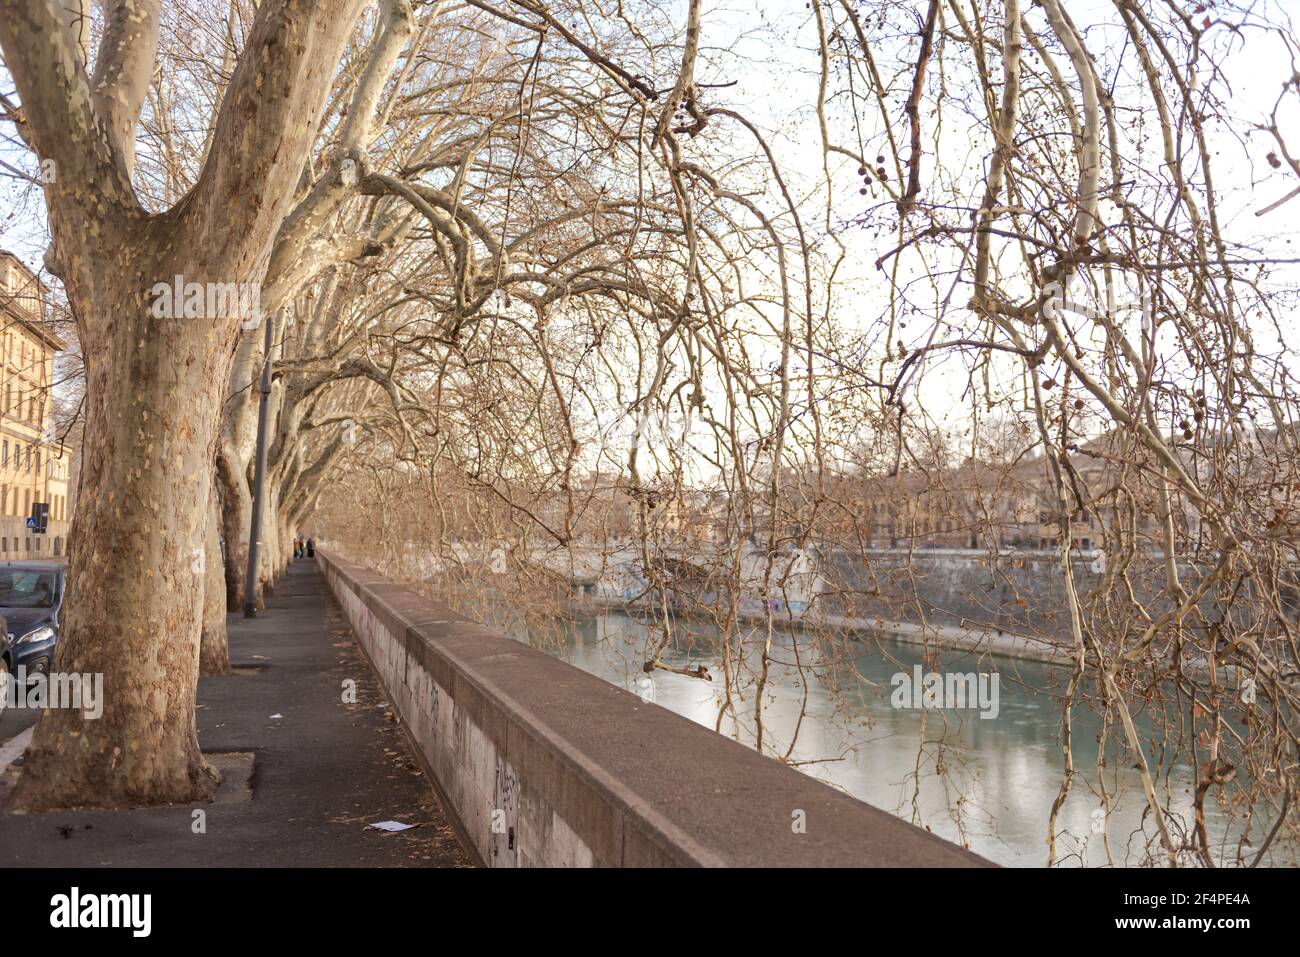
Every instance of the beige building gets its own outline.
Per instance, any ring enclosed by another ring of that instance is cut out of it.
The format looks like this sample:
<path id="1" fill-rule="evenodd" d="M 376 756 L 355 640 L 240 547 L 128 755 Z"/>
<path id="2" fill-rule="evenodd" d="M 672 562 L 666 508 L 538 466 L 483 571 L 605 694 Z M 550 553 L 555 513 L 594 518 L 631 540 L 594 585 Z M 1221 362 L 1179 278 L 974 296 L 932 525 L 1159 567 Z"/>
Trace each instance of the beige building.
<path id="1" fill-rule="evenodd" d="M 52 392 L 55 354 L 67 346 L 45 326 L 45 289 L 36 276 L 12 254 L 0 249 L 0 458 L 0 560 L 61 558 L 67 554 L 69 451 L 58 443 L 52 427 Z M 37 534 L 25 525 L 35 503 L 49 504 L 49 518 L 46 534 Z"/>

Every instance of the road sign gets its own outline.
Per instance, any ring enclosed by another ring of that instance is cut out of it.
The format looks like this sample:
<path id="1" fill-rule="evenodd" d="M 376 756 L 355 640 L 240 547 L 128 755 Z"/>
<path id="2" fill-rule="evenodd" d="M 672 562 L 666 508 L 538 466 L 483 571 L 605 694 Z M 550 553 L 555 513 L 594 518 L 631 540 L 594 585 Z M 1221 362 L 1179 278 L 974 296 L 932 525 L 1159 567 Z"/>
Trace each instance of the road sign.
<path id="1" fill-rule="evenodd" d="M 50 504 L 37 502 L 32 504 L 31 516 L 27 520 L 27 527 L 32 528 L 39 534 L 43 534 L 47 532 Z"/>

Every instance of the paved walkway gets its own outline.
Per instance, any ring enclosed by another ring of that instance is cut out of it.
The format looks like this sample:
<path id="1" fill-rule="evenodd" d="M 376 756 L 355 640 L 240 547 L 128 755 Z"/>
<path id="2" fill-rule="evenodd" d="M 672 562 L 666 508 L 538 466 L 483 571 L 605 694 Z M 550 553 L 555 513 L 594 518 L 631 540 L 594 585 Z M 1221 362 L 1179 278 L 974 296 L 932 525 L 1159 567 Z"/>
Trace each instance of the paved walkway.
<path id="1" fill-rule="evenodd" d="M 229 622 L 232 665 L 244 673 L 199 681 L 198 734 L 204 753 L 252 753 L 251 798 L 248 793 L 247 759 L 235 760 L 216 803 L 205 805 L 206 833 L 194 833 L 192 806 L 124 811 L 85 811 L 42 814 L 0 814 L 0 866 L 313 866 L 455 867 L 469 864 L 439 802 L 422 773 L 372 671 L 312 563 L 301 560 L 278 586 L 270 609 L 250 621 L 234 615 Z M 366 826 L 389 819 L 420 826 L 390 834 Z M 356 704 L 342 703 L 344 680 L 356 681 Z"/>

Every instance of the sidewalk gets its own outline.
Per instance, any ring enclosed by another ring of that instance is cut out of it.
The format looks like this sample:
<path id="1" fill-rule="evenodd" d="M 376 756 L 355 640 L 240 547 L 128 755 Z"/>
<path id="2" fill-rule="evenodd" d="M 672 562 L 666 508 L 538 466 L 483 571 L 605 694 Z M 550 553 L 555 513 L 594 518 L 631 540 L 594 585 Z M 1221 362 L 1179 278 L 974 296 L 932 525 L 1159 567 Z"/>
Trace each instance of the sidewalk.
<path id="1" fill-rule="evenodd" d="M 253 753 L 251 778 L 246 757 L 227 759 L 231 767 L 216 803 L 125 811 L 83 811 L 42 814 L 0 814 L 0 866 L 96 866 L 447 867 L 468 866 L 468 860 L 386 703 L 379 684 L 325 588 L 314 564 L 300 559 L 278 585 L 272 607 L 251 621 L 235 615 L 229 619 L 230 658 L 239 674 L 199 681 L 198 735 L 205 754 Z M 370 829 L 366 825 L 390 819 L 420 826 L 396 834 Z M 199 806 L 206 812 L 206 833 L 193 833 L 193 812 Z M 356 704 L 342 703 L 344 680 L 356 681 Z"/>

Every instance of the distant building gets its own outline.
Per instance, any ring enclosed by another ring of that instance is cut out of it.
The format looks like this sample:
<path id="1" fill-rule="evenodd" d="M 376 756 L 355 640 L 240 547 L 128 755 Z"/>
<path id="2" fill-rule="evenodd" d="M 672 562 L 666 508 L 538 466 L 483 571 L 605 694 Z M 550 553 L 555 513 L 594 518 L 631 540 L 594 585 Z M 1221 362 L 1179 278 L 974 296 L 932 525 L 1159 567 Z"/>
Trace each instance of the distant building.
<path id="1" fill-rule="evenodd" d="M 52 433 L 52 391 L 55 355 L 67 346 L 48 330 L 45 320 L 46 290 L 35 275 L 14 255 L 0 249 L 0 560 L 61 557 L 66 555 L 68 516 L 69 454 Z M 46 533 L 41 536 L 25 526 L 35 503 L 49 504 L 49 518 Z"/>
<path id="2" fill-rule="evenodd" d="M 897 475 L 847 476 L 838 479 L 840 509 L 831 513 L 836 516 L 839 543 L 869 548 L 1052 549 L 1058 547 L 1060 528 L 1059 511 L 1047 461 L 1040 456 L 1004 466 L 968 461 L 957 468 L 904 471 Z M 1101 546 L 1104 533 L 1099 520 L 1113 518 L 1113 503 L 1107 500 L 1100 515 L 1081 507 L 1070 518 L 1072 545 L 1086 550 Z M 1105 459 L 1075 452 L 1070 459 L 1079 480 L 1077 490 L 1091 495 L 1104 490 L 1112 473 Z M 1151 509 L 1139 512 L 1137 533 L 1148 545 L 1152 530 Z M 1090 450 L 1103 448 L 1101 441 L 1089 444 Z"/>

